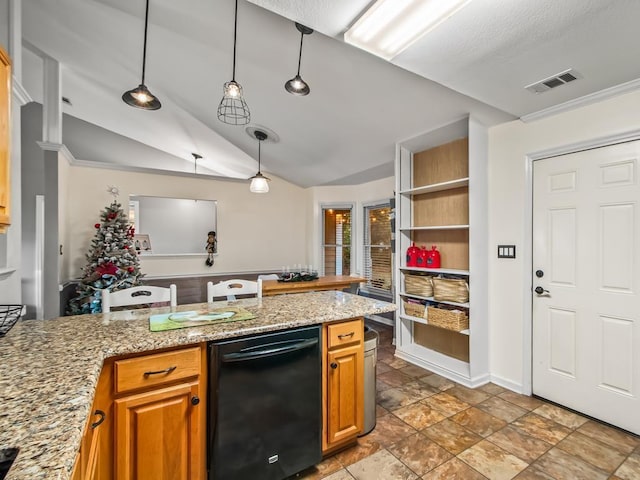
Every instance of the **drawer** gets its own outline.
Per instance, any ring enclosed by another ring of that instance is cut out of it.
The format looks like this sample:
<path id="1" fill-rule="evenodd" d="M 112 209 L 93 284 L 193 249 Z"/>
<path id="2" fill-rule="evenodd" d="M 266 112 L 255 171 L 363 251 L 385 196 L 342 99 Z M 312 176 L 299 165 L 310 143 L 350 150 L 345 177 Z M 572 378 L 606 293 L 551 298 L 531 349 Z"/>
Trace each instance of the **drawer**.
<path id="1" fill-rule="evenodd" d="M 120 393 L 132 390 L 155 386 L 199 375 L 201 370 L 201 352 L 199 347 L 185 349 L 114 361 L 115 393 Z"/>
<path id="2" fill-rule="evenodd" d="M 361 342 L 363 341 L 364 328 L 362 320 L 355 320 L 329 325 L 327 326 L 328 348 L 333 348 L 338 346 Z"/>

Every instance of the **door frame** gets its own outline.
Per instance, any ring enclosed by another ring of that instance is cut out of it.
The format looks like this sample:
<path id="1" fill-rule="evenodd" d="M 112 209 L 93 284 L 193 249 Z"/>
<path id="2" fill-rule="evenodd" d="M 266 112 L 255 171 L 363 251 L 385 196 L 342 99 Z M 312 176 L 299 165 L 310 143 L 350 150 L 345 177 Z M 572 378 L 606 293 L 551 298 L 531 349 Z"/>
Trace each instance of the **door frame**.
<path id="1" fill-rule="evenodd" d="M 533 244 L 532 240 L 533 232 L 533 165 L 536 161 L 603 147 L 640 140 L 640 128 L 623 133 L 608 135 L 563 145 L 549 149 L 539 150 L 525 155 L 525 169 L 524 210 L 523 267 L 523 279 L 522 283 L 523 303 L 523 336 L 522 355 L 523 374 L 522 393 L 526 395 L 532 395 L 532 358 L 533 354 L 532 343 L 533 314 L 532 309 L 533 304 L 532 299 Z"/>

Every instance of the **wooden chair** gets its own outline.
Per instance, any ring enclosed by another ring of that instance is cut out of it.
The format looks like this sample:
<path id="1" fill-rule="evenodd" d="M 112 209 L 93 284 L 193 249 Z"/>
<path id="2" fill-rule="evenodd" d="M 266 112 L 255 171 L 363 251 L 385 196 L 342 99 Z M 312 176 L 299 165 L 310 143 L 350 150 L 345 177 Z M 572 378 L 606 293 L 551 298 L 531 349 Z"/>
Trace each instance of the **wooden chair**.
<path id="1" fill-rule="evenodd" d="M 226 281 L 222 281 L 216 284 L 212 282 L 207 282 L 207 302 L 213 302 L 215 297 L 226 297 L 227 300 L 234 300 L 236 299 L 235 295 L 248 295 L 255 294 L 258 298 L 262 298 L 262 279 L 255 281 L 236 279 Z"/>
<path id="2" fill-rule="evenodd" d="M 172 284 L 168 288 L 155 286 L 138 286 L 111 292 L 107 289 L 101 290 L 102 294 L 102 313 L 109 313 L 112 307 L 140 305 L 162 302 L 169 302 L 172 307 L 177 306 L 177 290 L 176 285 Z"/>

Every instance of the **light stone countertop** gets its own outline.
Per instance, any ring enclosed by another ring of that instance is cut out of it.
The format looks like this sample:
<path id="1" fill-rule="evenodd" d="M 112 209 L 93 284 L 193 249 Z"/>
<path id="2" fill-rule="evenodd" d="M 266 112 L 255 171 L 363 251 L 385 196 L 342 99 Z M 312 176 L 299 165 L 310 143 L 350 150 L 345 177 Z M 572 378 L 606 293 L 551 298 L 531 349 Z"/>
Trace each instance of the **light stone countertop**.
<path id="1" fill-rule="evenodd" d="M 169 307 L 118 312 L 107 314 L 72 316 L 43 321 L 21 320 L 0 341 L 0 448 L 17 447 L 20 451 L 5 480 L 69 479 L 93 399 L 94 392 L 104 359 L 108 357 L 298 327 L 393 311 L 394 304 L 337 291 L 324 291 L 206 304 L 181 305 L 173 309 Z M 149 318 L 152 314 L 223 307 L 227 305 L 242 306 L 256 315 L 254 319 L 161 332 L 149 332 Z"/>

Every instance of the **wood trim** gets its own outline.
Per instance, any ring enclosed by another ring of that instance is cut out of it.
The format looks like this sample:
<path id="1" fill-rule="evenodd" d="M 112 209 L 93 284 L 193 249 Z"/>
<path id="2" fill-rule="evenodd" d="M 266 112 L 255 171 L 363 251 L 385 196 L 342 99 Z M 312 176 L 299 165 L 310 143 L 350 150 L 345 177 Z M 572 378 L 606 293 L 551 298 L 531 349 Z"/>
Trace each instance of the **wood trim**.
<path id="1" fill-rule="evenodd" d="M 10 224 L 11 202 L 11 156 L 10 152 L 11 130 L 11 107 L 12 91 L 11 87 L 12 77 L 12 67 L 10 58 L 7 52 L 0 46 L 0 233 L 6 233 L 7 228 Z"/>
<path id="2" fill-rule="evenodd" d="M 354 284 L 366 282 L 366 278 L 347 276 L 323 276 L 316 280 L 299 282 L 280 282 L 276 280 L 263 280 L 262 285 L 262 296 L 269 296 L 286 293 L 299 293 L 313 291 L 340 290 L 351 287 Z"/>

